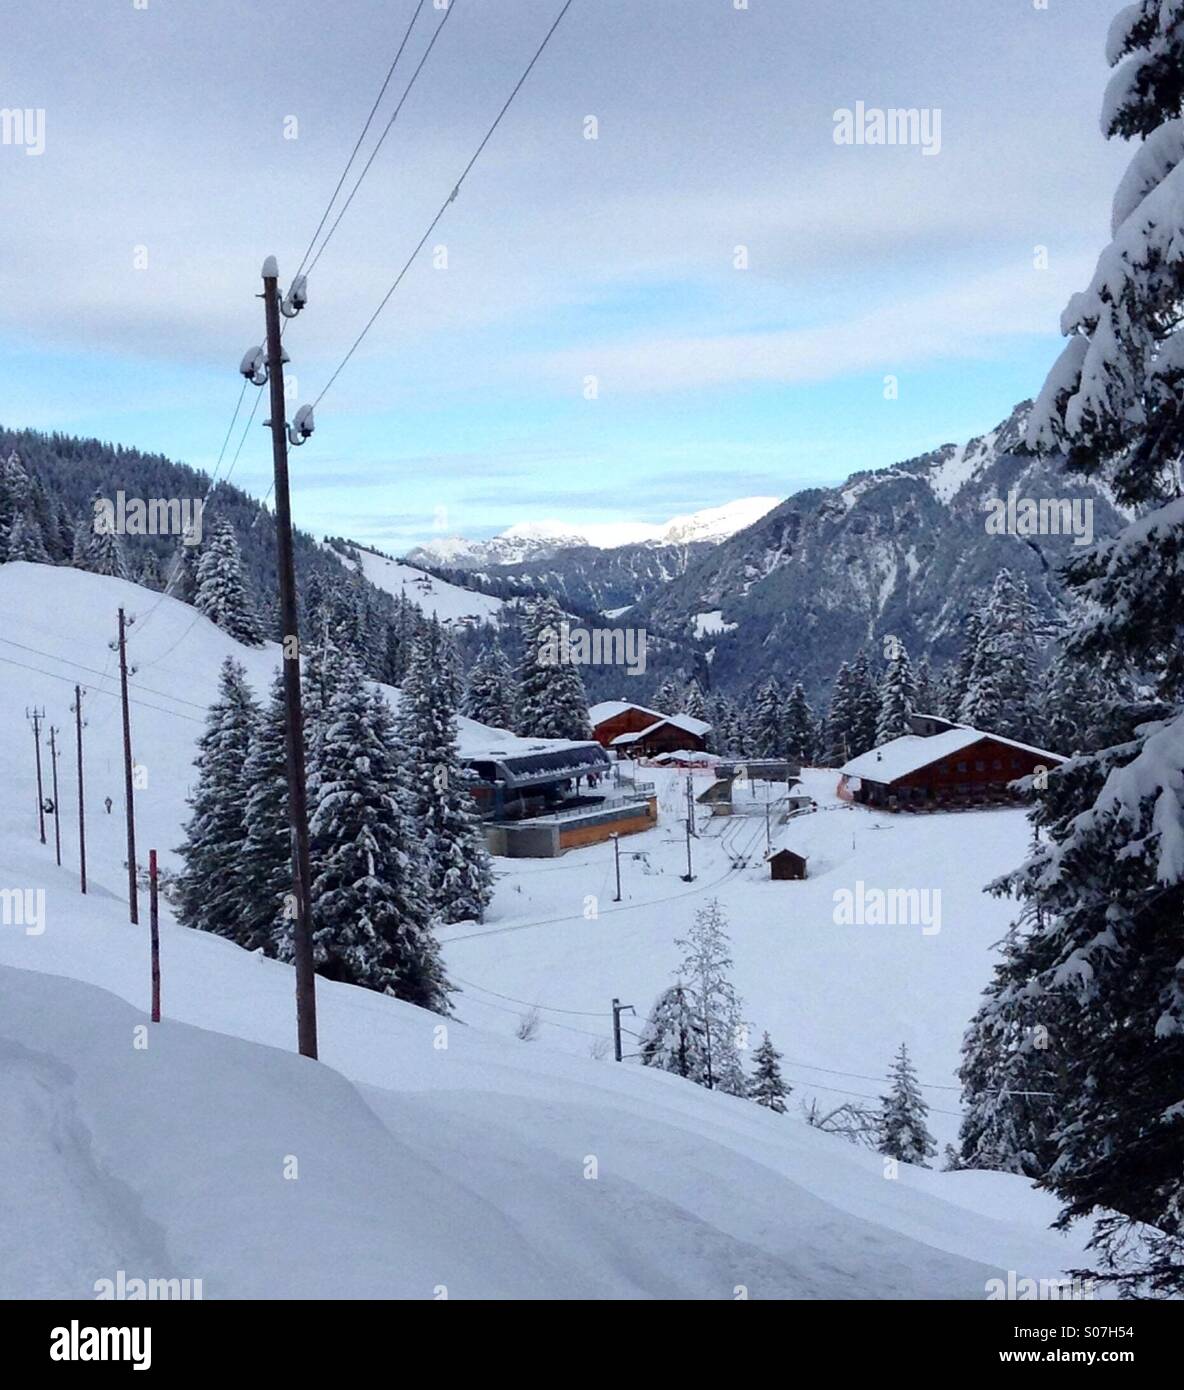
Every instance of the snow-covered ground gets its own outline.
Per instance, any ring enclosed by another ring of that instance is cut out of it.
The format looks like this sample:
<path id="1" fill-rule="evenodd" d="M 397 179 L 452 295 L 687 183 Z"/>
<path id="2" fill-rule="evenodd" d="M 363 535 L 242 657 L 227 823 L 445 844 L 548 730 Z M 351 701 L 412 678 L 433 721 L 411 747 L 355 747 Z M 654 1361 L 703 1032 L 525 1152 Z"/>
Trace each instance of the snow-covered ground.
<path id="1" fill-rule="evenodd" d="M 127 924 L 116 660 L 107 647 L 120 603 L 139 616 L 132 629 L 134 749 L 148 777 L 138 801 L 139 846 L 174 864 L 194 743 L 224 655 L 234 651 L 262 692 L 277 662 L 277 649 L 243 650 L 187 606 L 116 580 L 39 565 L 0 566 L 0 740 L 9 785 L 0 812 L 0 888 L 44 890 L 44 931 L 0 925 L 0 1161 L 4 1169 L 0 1295 L 90 1295 L 96 1280 L 116 1276 L 202 1278 L 204 1296 L 617 1297 L 986 1297 L 986 1281 L 1007 1272 L 1047 1279 L 1079 1261 L 1082 1238 L 1049 1233 L 1055 1204 L 1015 1177 L 905 1169 L 889 1178 L 879 1157 L 753 1105 L 603 1055 L 613 996 L 645 1012 L 679 959 L 675 941 L 705 898 L 718 896 L 730 917 L 738 986 L 754 1027 L 772 1031 L 799 1099 L 837 1102 L 845 1090 L 875 1096 L 890 1052 L 906 1039 L 935 1110 L 955 1111 L 957 1042 L 988 972 L 1008 908 L 982 895 L 980 885 L 1023 853 L 1025 821 L 1012 811 L 899 819 L 846 808 L 829 791 L 834 774 L 806 774 L 821 809 L 774 830 L 777 838 L 811 857 L 807 882 L 768 882 L 761 860 L 763 816 L 699 824 L 692 883 L 685 883 L 684 775 L 656 771 L 663 823 L 622 844 L 624 902 L 614 905 L 611 849 L 597 846 L 548 862 L 497 861 L 501 879 L 489 920 L 445 932 L 447 965 L 461 987 L 453 1022 L 352 987 L 319 982 L 321 1065 L 295 1057 L 292 971 L 163 918 L 163 1024 L 142 1034 L 149 991 L 146 927 Z M 835 890 L 929 886 L 942 892 L 940 927 L 835 925 Z M 23 714 L 36 704 L 62 732 L 63 868 L 37 839 L 31 733 Z M 76 679 L 85 684 L 89 895 L 77 893 L 73 741 L 69 704 Z M 539 1005 L 538 1040 L 513 1037 L 522 1014 Z M 934 1132 L 950 1138 L 955 1117 L 934 1113 Z"/>
<path id="2" fill-rule="evenodd" d="M 503 606 L 502 600 L 453 585 L 419 569 L 359 548 L 358 553 L 363 574 L 374 585 L 396 597 L 404 596 L 427 615 L 437 617 L 443 622 L 455 624 L 467 621 L 496 622 Z"/>

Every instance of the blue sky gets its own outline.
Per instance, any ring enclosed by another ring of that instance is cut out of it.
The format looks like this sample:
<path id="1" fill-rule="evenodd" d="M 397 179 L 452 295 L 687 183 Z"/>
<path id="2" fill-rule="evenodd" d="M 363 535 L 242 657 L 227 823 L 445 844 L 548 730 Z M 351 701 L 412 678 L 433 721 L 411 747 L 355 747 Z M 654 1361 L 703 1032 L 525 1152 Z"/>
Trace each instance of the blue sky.
<path id="1" fill-rule="evenodd" d="M 301 525 L 399 550 L 443 532 L 483 536 L 519 520 L 655 520 L 755 493 L 783 496 L 989 429 L 1038 387 L 1058 348 L 1057 316 L 1106 240 L 1110 197 L 1128 152 L 1101 140 L 1096 119 L 1106 75 L 1101 48 L 1116 0 L 852 1 L 820 5 L 725 0 L 578 0 L 426 251 L 321 406 L 316 437 L 293 457 L 293 507 Z M 5 253 L 0 262 L 0 422 L 104 437 L 212 468 L 238 396 L 237 360 L 260 333 L 258 266 L 273 251 L 285 276 L 299 261 L 415 6 L 415 0 L 233 0 L 4 3 L 6 50 L 0 58 L 0 106 L 45 110 L 45 153 L 0 145 L 5 190 Z M 310 282 L 310 306 L 286 336 L 298 402 L 314 398 L 416 243 L 560 6 L 561 0 L 452 0 L 454 8 L 421 78 Z M 835 145 L 834 112 L 856 104 L 940 109 L 942 150 Z M 257 423 L 246 438 L 233 480 L 262 496 L 271 480 L 267 435 Z M 441 14 L 428 0 L 372 135 L 384 122 Z M 899 378 L 899 399 L 884 399 L 885 376 Z M 434 246 L 447 247 L 447 269 L 431 264 Z M 598 119 L 599 139 L 583 138 L 588 115 Z"/>

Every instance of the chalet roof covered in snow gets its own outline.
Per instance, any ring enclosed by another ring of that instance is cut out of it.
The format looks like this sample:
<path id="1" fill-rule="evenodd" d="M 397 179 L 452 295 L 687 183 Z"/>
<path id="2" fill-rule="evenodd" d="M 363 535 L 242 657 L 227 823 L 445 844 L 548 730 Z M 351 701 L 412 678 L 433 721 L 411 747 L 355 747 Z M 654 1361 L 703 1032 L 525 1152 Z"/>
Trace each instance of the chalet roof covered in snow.
<path id="1" fill-rule="evenodd" d="M 652 737 L 661 728 L 669 726 L 681 732 L 700 738 L 704 737 L 711 727 L 710 723 L 684 715 L 659 717 L 655 723 L 640 731 L 622 734 L 612 739 L 610 746 L 627 746 Z"/>
<path id="2" fill-rule="evenodd" d="M 955 755 L 986 739 L 1058 764 L 1064 761 L 1061 756 L 985 731 L 966 726 L 959 726 L 940 733 L 926 737 L 913 734 L 902 736 L 848 761 L 840 770 L 842 775 L 882 783 L 890 783 L 941 760 Z"/>
<path id="3" fill-rule="evenodd" d="M 591 772 L 602 772 L 610 766 L 608 755 L 599 743 L 549 739 L 529 740 L 511 737 L 501 746 L 470 744 L 462 747 L 462 758 L 481 775 L 488 775 L 488 769 L 492 766 L 494 777 L 511 789 L 587 776 Z"/>
<path id="4" fill-rule="evenodd" d="M 635 710 L 659 720 L 664 717 L 660 712 L 634 703 L 618 700 L 611 700 L 598 703 L 590 707 L 588 711 L 589 720 L 594 728 L 610 719 L 614 718 L 630 710 Z"/>

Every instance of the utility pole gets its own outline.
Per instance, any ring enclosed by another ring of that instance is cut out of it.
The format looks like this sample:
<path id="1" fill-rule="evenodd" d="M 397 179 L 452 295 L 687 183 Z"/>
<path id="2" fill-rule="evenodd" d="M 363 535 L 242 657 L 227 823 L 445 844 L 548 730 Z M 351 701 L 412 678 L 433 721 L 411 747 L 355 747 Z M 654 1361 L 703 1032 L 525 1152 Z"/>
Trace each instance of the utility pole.
<path id="1" fill-rule="evenodd" d="M 132 924 L 138 924 L 138 893 L 134 817 L 134 787 L 130 724 L 130 712 L 128 688 L 128 671 L 126 655 L 126 628 L 128 621 L 122 606 L 118 611 L 119 634 L 118 639 L 121 691 L 125 785 L 125 812 L 127 836 L 129 919 Z"/>
<path id="2" fill-rule="evenodd" d="M 684 882 L 690 882 L 694 881 L 692 862 L 691 835 L 691 824 L 689 816 L 686 822 L 686 842 L 687 864 L 687 873 L 681 877 Z"/>
<path id="3" fill-rule="evenodd" d="M 40 751 L 40 722 L 45 716 L 44 709 L 38 710 L 35 706 L 31 711 L 26 707 L 26 717 L 30 722 L 33 728 L 35 747 L 38 811 L 40 842 L 45 845 L 46 841 L 41 756 Z"/>
<path id="4" fill-rule="evenodd" d="M 49 732 L 49 740 L 51 759 L 53 798 L 53 812 L 55 835 L 55 847 L 56 863 L 60 868 L 61 862 L 60 805 L 58 775 L 58 749 L 56 741 L 56 737 L 59 731 L 51 725 Z"/>
<path id="5" fill-rule="evenodd" d="M 72 708 L 75 713 L 78 799 L 80 883 L 80 892 L 85 895 L 87 891 L 84 795 L 83 747 L 82 690 L 80 685 L 75 686 L 75 701 Z"/>
<path id="6" fill-rule="evenodd" d="M 301 1055 L 317 1058 L 316 988 L 312 944 L 312 903 L 303 719 L 301 704 L 298 621 L 289 487 L 283 363 L 277 264 L 274 257 L 267 257 L 262 270 L 266 333 L 266 377 L 270 391 L 270 421 L 273 449 L 274 489 L 286 715 L 286 766 L 293 865 L 294 945 L 298 1046 Z M 283 305 L 286 316 L 292 317 L 304 304 L 303 277 L 296 278 Z M 293 424 L 296 444 L 312 432 L 312 408 L 303 406 Z M 246 358 L 240 370 L 258 385 L 264 384 L 256 360 L 248 373 Z"/>
<path id="7" fill-rule="evenodd" d="M 614 850 L 616 885 L 616 891 L 613 902 L 621 902 L 621 897 L 620 855 L 619 848 L 619 833 L 613 833 L 610 837 L 613 843 Z"/>
<path id="8" fill-rule="evenodd" d="M 160 1023 L 160 969 L 159 946 L 159 909 L 157 851 L 152 848 L 149 853 L 150 944 L 151 964 L 151 1021 Z"/>
<path id="9" fill-rule="evenodd" d="M 694 807 L 692 775 L 688 770 L 686 785 L 687 816 L 690 827 L 690 834 L 697 838 L 697 830 L 694 825 Z"/>
<path id="10" fill-rule="evenodd" d="M 771 848 L 770 808 L 768 800 L 766 800 L 765 811 L 766 846 L 767 853 Z"/>
<path id="11" fill-rule="evenodd" d="M 614 1045 L 614 1059 L 620 1063 L 623 1059 L 621 1028 L 621 1014 L 627 1012 L 635 1016 L 636 1012 L 633 1005 L 621 1006 L 619 999 L 613 998 L 612 1003 Z"/>

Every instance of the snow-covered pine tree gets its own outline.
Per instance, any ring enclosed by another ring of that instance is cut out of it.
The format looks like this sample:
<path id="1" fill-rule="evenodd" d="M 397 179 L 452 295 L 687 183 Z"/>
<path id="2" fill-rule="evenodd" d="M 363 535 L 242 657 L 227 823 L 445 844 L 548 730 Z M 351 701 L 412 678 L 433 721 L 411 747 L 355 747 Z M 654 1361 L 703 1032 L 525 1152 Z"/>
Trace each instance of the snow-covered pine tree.
<path id="1" fill-rule="evenodd" d="M 926 1160 L 936 1154 L 936 1145 L 927 1127 L 928 1107 L 922 1096 L 904 1043 L 902 1043 L 889 1071 L 890 1091 L 882 1100 L 880 1116 L 880 1133 L 879 1152 L 898 1161 L 928 1167 Z"/>
<path id="2" fill-rule="evenodd" d="M 518 685 L 517 732 L 525 737 L 582 740 L 591 738 L 585 690 L 578 668 L 564 649 L 563 635 L 570 625 L 559 606 L 551 597 L 536 599 L 529 607 L 524 626 L 524 650 Z"/>
<path id="3" fill-rule="evenodd" d="M 913 710 L 920 714 L 940 714 L 937 704 L 934 679 L 932 675 L 929 657 L 925 655 L 914 671 L 914 685 Z"/>
<path id="4" fill-rule="evenodd" d="M 455 682 L 445 635 L 435 616 L 426 622 L 414 646 L 402 687 L 397 730 L 410 792 L 409 808 L 416 834 L 425 852 L 429 897 L 434 911 L 444 924 L 482 919 L 493 892 L 492 864 L 458 750 L 455 703 Z"/>
<path id="5" fill-rule="evenodd" d="M 785 725 L 786 699 L 781 685 L 775 676 L 769 676 L 759 687 L 749 712 L 748 731 L 751 744 L 749 755 L 761 758 L 780 758 L 786 756 L 786 742 Z"/>
<path id="6" fill-rule="evenodd" d="M 827 766 L 840 767 L 854 755 L 855 729 L 855 706 L 851 670 L 847 663 L 843 662 L 840 666 L 833 685 L 823 733 L 823 757 Z"/>
<path id="7" fill-rule="evenodd" d="M 1095 658 L 1085 658 L 1074 652 L 1061 649 L 1051 664 L 1043 680 L 1038 706 L 1039 746 L 1061 754 L 1099 751 L 1112 741 L 1112 712 L 1131 703 L 1132 695 L 1130 682 L 1121 674 L 1116 674 Z"/>
<path id="8" fill-rule="evenodd" d="M 706 701 L 698 681 L 693 676 L 688 681 L 683 693 L 681 709 L 676 712 L 685 714 L 695 719 L 702 720 L 708 720 Z"/>
<path id="9" fill-rule="evenodd" d="M 704 1027 L 685 987 L 679 982 L 659 994 L 640 1036 L 639 1051 L 641 1064 L 669 1071 L 703 1085 L 706 1072 L 706 1055 Z"/>
<path id="10" fill-rule="evenodd" d="M 513 723 L 515 699 L 514 678 L 512 667 L 496 637 L 480 651 L 470 670 L 465 689 L 463 711 L 471 719 L 496 728 L 509 729 Z"/>
<path id="11" fill-rule="evenodd" d="M 286 710 L 283 674 L 280 670 L 273 679 L 268 702 L 259 716 L 244 767 L 246 836 L 241 872 L 243 943 L 250 950 L 261 949 L 268 955 L 291 959 L 290 937 L 293 915 L 287 908 L 293 884 L 286 762 Z"/>
<path id="12" fill-rule="evenodd" d="M 876 733 L 880 709 L 880 694 L 878 684 L 873 676 L 867 652 L 860 650 L 850 668 L 852 699 L 852 746 L 850 756 L 855 757 L 876 747 Z"/>
<path id="13" fill-rule="evenodd" d="M 914 707 L 914 686 L 910 660 L 904 644 L 898 640 L 893 645 L 880 686 L 880 705 L 876 724 L 875 745 L 879 746 L 891 740 L 912 733 L 909 719 Z"/>
<path id="14" fill-rule="evenodd" d="M 92 498 L 92 514 L 87 520 L 88 528 L 85 545 L 85 568 L 95 573 L 123 579 L 130 578 L 122 539 L 112 526 L 106 524 L 101 508 L 95 503 L 106 502 L 97 489 Z"/>
<path id="15" fill-rule="evenodd" d="M 148 551 L 141 562 L 136 575 L 136 582 L 144 587 L 159 591 L 165 586 L 161 573 L 159 562 L 154 552 Z"/>
<path id="16" fill-rule="evenodd" d="M 680 684 L 672 677 L 668 676 L 663 679 L 654 696 L 654 706 L 656 710 L 665 715 L 673 714 L 681 712 L 682 704 L 682 694 Z"/>
<path id="17" fill-rule="evenodd" d="M 816 729 L 814 717 L 801 682 L 796 682 L 792 690 L 785 710 L 784 731 L 786 755 L 803 766 L 811 763 L 815 754 Z"/>
<path id="18" fill-rule="evenodd" d="M 17 514 L 9 528 L 6 536 L 0 539 L 0 558 L 11 560 L 47 564 L 52 562 L 44 543 L 40 529 L 33 517 L 23 514 Z"/>
<path id="19" fill-rule="evenodd" d="M 17 452 L 14 448 L 0 464 L 0 559 L 5 557 L 5 540 L 13 524 L 19 516 L 23 515 L 28 504 L 31 490 L 31 482 Z"/>
<path id="20" fill-rule="evenodd" d="M 1102 479 L 1135 515 L 1122 532 L 1070 559 L 1065 577 L 1089 605 L 1068 646 L 1085 657 L 1118 658 L 1155 678 L 1170 716 L 1137 724 L 1126 741 L 1072 762 L 1049 777 L 1049 793 L 1063 778 L 1076 793 L 1049 829 L 1050 843 L 1009 881 L 1019 895 L 1039 902 L 1045 924 L 1033 957 L 1042 989 L 1066 988 L 1084 1022 L 1073 1030 L 1057 1132 L 1058 1153 L 1046 1182 L 1064 1202 L 1060 1224 L 1100 1213 L 1092 1236 L 1106 1275 L 1137 1291 L 1184 1292 L 1184 981 L 1179 926 L 1184 917 L 1184 587 L 1179 580 L 1184 541 L 1184 332 L 1179 327 L 1184 298 L 1184 0 L 1136 0 L 1121 9 L 1110 29 L 1106 56 L 1115 69 L 1102 104 L 1104 133 L 1141 141 L 1113 200 L 1112 237 L 1087 288 L 1071 300 L 1060 325 L 1069 339 L 1033 408 L 1026 435 L 1030 447 L 1067 452 L 1070 471 Z"/>
<path id="21" fill-rule="evenodd" d="M 208 542 L 203 546 L 197 573 L 197 590 L 193 601 L 198 610 L 234 638 L 247 645 L 262 646 L 263 638 L 258 615 L 249 597 L 243 575 L 240 550 L 233 525 L 225 520 L 216 524 Z"/>
<path id="22" fill-rule="evenodd" d="M 178 849 L 186 865 L 177 880 L 177 915 L 182 924 L 229 938 L 245 946 L 248 942 L 241 881 L 247 832 L 245 768 L 258 719 L 258 708 L 241 665 L 228 656 L 220 671 L 218 696 L 208 713 L 205 731 L 198 740 L 197 781 L 188 801 L 192 812 L 185 828 L 185 841 Z"/>
<path id="23" fill-rule="evenodd" d="M 674 943 L 684 950 L 684 958 L 677 974 L 684 981 L 695 1012 L 702 1025 L 704 1061 L 702 1084 L 710 1089 L 720 1089 L 736 1095 L 746 1095 L 747 1087 L 740 1056 L 745 1026 L 741 1017 L 742 1006 L 729 977 L 732 964 L 726 917 L 719 900 L 713 899 L 697 911 L 685 938 L 676 938 Z"/>
<path id="24" fill-rule="evenodd" d="M 1043 644 L 1038 614 L 1023 576 L 1004 568 L 997 573 L 993 586 L 979 614 L 978 646 L 972 661 L 967 689 L 961 705 L 961 721 L 978 728 L 1030 743 L 1038 720 L 1038 657 Z"/>
<path id="25" fill-rule="evenodd" d="M 779 1113 L 786 1113 L 785 1103 L 793 1089 L 783 1080 L 780 1069 L 781 1054 L 774 1048 L 769 1033 L 764 1031 L 761 1042 L 753 1053 L 754 1073 L 750 1083 L 749 1095 L 756 1103 Z"/>
<path id="26" fill-rule="evenodd" d="M 947 669 L 945 687 L 945 703 L 941 713 L 950 720 L 961 721 L 962 709 L 970 689 L 975 663 L 979 658 L 982 633 L 981 610 L 985 600 L 980 593 L 973 601 L 961 621 L 961 643 L 958 659 Z"/>
<path id="27" fill-rule="evenodd" d="M 958 1167 L 1008 1171 L 1040 1180 L 1046 1176 L 1057 1153 L 1053 1133 L 1057 1121 L 1063 1077 L 1059 1054 L 1066 1036 L 1059 1022 L 1056 995 L 1028 990 L 1033 980 L 1030 937 L 1036 921 L 1031 903 L 1005 938 L 992 982 L 964 1038 L 959 1074 L 963 1088 L 963 1114 L 959 1134 Z"/>
<path id="28" fill-rule="evenodd" d="M 310 819 L 310 834 L 315 847 L 313 949 L 318 972 L 326 977 L 367 987 L 446 1014 L 448 987 L 434 934 L 431 900 L 414 827 L 403 800 L 406 773 L 399 763 L 391 714 L 382 694 L 367 684 L 360 666 L 350 652 L 341 654 L 338 677 L 324 710 L 315 801 Z"/>

